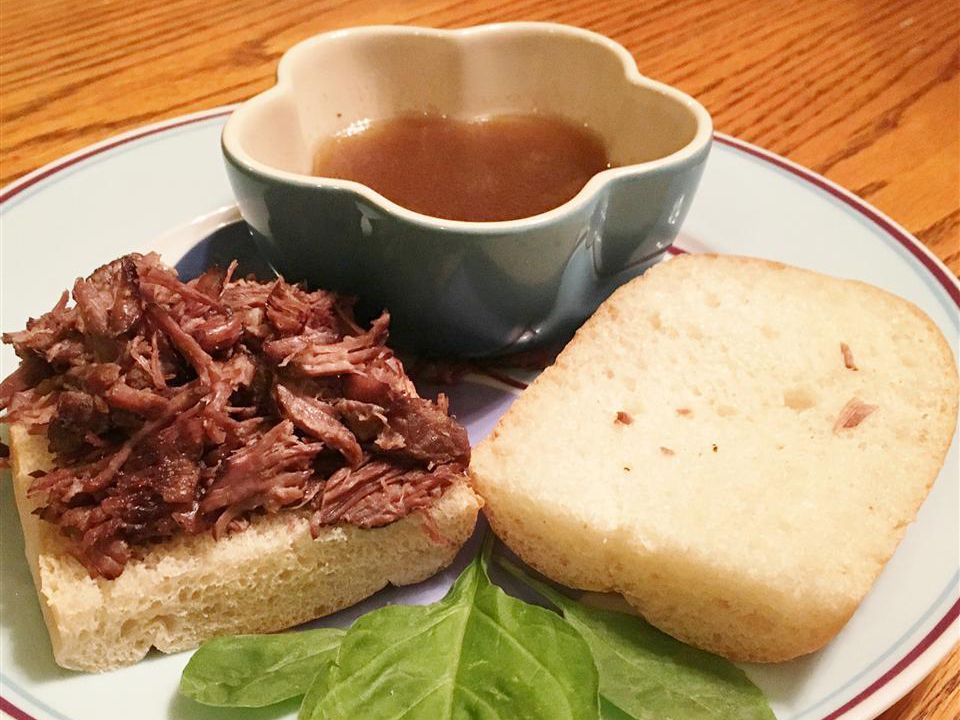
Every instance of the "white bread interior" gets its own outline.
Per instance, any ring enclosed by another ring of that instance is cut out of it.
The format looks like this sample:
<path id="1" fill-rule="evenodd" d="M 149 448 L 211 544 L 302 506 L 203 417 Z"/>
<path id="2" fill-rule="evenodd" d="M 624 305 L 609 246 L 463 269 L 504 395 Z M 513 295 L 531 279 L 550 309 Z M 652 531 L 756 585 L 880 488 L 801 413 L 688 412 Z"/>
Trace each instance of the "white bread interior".
<path id="1" fill-rule="evenodd" d="M 138 662 L 152 647 L 167 653 L 191 648 L 216 635 L 277 631 L 320 617 L 354 604 L 389 584 L 404 585 L 422 581 L 449 564 L 472 532 L 481 503 L 466 482 L 454 485 L 426 512 L 434 526 L 428 530 L 420 512 L 385 527 L 366 530 L 350 526 L 324 527 L 316 541 L 311 536 L 306 512 L 287 512 L 255 518 L 248 529 L 215 542 L 209 534 L 179 537 L 150 549 L 142 559 L 130 561 L 122 575 L 114 580 L 92 579 L 81 565 L 64 551 L 64 541 L 57 528 L 31 514 L 36 502 L 26 496 L 30 472 L 51 465 L 44 435 L 28 435 L 23 426 L 10 427 L 12 469 L 16 500 L 25 538 L 25 547 L 57 663 L 66 668 L 88 671 L 103 671 Z"/>
<path id="2" fill-rule="evenodd" d="M 554 364 L 525 391 L 473 455 L 470 474 L 494 531 L 524 560 L 558 582 L 581 589 L 619 593 L 650 622 L 679 639 L 738 661 L 783 661 L 821 648 L 845 625 L 892 554 L 938 474 L 955 431 L 958 405 L 957 369 L 949 345 L 933 322 L 913 304 L 877 288 L 763 260 L 694 254 L 665 262 L 618 290 L 581 329 Z M 833 430 L 842 409 L 853 397 L 878 408 L 855 427 Z M 856 370 L 846 367 L 840 343 L 847 345 Z"/>

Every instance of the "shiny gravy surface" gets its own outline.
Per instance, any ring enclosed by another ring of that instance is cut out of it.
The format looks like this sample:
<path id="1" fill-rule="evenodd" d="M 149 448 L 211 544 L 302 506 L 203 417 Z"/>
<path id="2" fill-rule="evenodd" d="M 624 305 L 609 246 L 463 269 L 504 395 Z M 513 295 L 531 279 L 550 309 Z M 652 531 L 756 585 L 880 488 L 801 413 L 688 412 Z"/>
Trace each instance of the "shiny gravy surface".
<path id="1" fill-rule="evenodd" d="M 401 206 L 420 213 L 444 219 L 472 221 L 502 221 L 532 216 L 559 206 L 576 195 L 593 175 L 611 166 L 600 137 L 588 128 L 548 114 L 502 115 L 473 120 L 454 119 L 443 115 L 415 114 L 378 121 L 323 141 L 314 158 L 314 175 L 361 182 Z"/>

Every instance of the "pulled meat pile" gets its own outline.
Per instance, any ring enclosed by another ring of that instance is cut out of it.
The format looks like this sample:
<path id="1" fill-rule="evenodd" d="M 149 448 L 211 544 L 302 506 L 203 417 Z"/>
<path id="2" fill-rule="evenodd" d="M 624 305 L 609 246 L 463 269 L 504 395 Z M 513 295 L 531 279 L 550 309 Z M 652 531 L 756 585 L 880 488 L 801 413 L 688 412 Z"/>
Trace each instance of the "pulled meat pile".
<path id="1" fill-rule="evenodd" d="M 19 368 L 0 385 L 0 409 L 6 409 L 5 422 L 27 425 L 33 433 L 46 433 L 56 469 L 36 475 L 28 492 L 42 499 L 37 514 L 60 527 L 73 553 L 94 577 L 117 578 L 130 558 L 147 544 L 182 534 L 213 533 L 215 537 L 245 528 L 254 513 L 273 513 L 285 508 L 309 508 L 314 536 L 324 524 L 346 523 L 368 528 L 388 524 L 430 504 L 464 473 L 470 451 L 465 430 L 449 416 L 444 396 L 434 403 L 418 396 L 401 363 L 385 345 L 389 320 L 386 312 L 365 330 L 354 322 L 350 301 L 326 291 L 310 292 L 281 280 L 232 279 L 233 269 L 212 270 L 185 284 L 154 255 L 131 254 L 104 266 L 73 286 L 73 307 L 66 291 L 54 308 L 20 332 L 3 334 L 22 360 Z"/>

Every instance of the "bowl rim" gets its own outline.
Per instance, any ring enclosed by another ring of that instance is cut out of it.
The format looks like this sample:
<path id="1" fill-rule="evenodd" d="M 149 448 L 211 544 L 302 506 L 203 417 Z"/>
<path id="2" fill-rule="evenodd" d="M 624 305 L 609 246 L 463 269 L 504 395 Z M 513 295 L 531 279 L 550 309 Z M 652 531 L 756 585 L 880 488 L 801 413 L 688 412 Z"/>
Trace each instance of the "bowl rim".
<path id="1" fill-rule="evenodd" d="M 713 129 L 712 118 L 702 104 L 685 92 L 641 74 L 634 58 L 625 47 L 605 35 L 567 24 L 533 21 L 514 21 L 485 24 L 455 29 L 441 29 L 412 25 L 370 25 L 344 28 L 321 33 L 302 40 L 285 51 L 278 63 L 275 84 L 239 105 L 227 120 L 221 135 L 221 149 L 227 161 L 252 174 L 301 187 L 338 190 L 356 193 L 381 212 L 401 218 L 412 224 L 433 228 L 496 234 L 539 226 L 561 220 L 579 212 L 599 195 L 611 183 L 621 178 L 656 174 L 704 157 L 712 143 Z M 627 83 L 653 91 L 676 102 L 687 110 L 696 122 L 694 136 L 684 145 L 668 155 L 640 163 L 608 168 L 593 175 L 578 193 L 564 203 L 541 213 L 517 219 L 494 221 L 470 221 L 445 219 L 411 210 L 389 199 L 367 185 L 356 181 L 309 175 L 282 170 L 254 159 L 240 146 L 241 128 L 246 108 L 261 104 L 283 94 L 289 88 L 293 65 L 317 45 L 345 37 L 381 35 L 452 38 L 459 41 L 479 36 L 512 33 L 539 33 L 545 35 L 564 35 L 603 47 L 621 61 L 624 79 Z"/>

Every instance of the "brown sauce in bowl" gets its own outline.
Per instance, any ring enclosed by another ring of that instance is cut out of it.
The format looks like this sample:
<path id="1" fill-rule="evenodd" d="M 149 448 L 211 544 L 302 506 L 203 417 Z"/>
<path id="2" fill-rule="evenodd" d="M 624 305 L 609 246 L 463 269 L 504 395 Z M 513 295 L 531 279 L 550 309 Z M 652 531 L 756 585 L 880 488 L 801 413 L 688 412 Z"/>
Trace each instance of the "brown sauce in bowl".
<path id="1" fill-rule="evenodd" d="M 358 181 L 406 209 L 439 218 L 468 221 L 505 221 L 532 216 L 555 208 L 574 197 L 594 174 L 610 167 L 606 150 L 598 135 L 588 128 L 554 116 L 533 114 L 494 116 L 477 120 L 459 120 L 442 115 L 416 114 L 375 121 L 355 132 L 346 132 L 323 142 L 315 156 L 313 173 L 317 176 Z"/>

